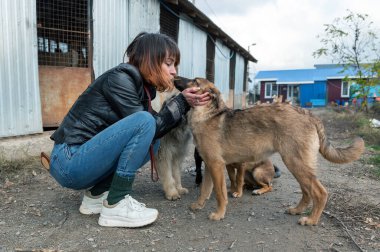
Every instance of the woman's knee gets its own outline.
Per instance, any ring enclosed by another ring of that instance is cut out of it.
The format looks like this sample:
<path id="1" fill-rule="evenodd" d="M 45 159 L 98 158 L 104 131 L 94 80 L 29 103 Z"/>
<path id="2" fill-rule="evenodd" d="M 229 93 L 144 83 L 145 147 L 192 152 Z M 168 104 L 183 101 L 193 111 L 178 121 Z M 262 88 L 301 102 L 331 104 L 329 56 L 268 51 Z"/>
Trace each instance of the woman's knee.
<path id="1" fill-rule="evenodd" d="M 155 131 L 156 127 L 156 123 L 155 119 L 152 114 L 146 111 L 139 111 L 134 114 L 138 119 L 140 121 L 149 129 L 151 129 Z"/>

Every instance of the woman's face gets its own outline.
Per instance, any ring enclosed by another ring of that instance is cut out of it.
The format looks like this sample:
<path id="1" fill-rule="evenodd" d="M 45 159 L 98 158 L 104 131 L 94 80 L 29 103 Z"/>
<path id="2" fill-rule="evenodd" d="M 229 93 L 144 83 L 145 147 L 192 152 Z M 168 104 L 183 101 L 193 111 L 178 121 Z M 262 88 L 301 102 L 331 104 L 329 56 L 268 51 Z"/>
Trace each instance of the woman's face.
<path id="1" fill-rule="evenodd" d="M 174 59 L 170 57 L 166 57 L 164 61 L 161 66 L 161 68 L 163 72 L 168 79 L 173 80 L 176 75 L 175 61 Z"/>

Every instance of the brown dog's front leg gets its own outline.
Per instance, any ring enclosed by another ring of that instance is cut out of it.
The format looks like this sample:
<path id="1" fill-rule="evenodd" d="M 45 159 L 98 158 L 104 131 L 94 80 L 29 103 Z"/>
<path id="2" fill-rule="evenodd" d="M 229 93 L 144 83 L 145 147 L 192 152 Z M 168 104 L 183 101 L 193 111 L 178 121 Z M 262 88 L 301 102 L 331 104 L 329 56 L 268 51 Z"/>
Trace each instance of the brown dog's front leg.
<path id="1" fill-rule="evenodd" d="M 213 161 L 211 166 L 209 166 L 210 175 L 211 175 L 214 185 L 214 189 L 217 200 L 217 208 L 216 212 L 212 212 L 209 216 L 209 219 L 214 220 L 220 220 L 224 218 L 226 210 L 226 207 L 228 203 L 226 184 L 224 172 L 225 166 L 224 162 L 217 161 Z"/>
<path id="2" fill-rule="evenodd" d="M 201 192 L 196 202 L 192 203 L 190 207 L 192 211 L 193 210 L 198 210 L 203 208 L 207 199 L 209 199 L 211 193 L 213 188 L 213 183 L 209 170 L 207 166 L 205 166 L 204 178 L 202 183 L 201 186 Z"/>

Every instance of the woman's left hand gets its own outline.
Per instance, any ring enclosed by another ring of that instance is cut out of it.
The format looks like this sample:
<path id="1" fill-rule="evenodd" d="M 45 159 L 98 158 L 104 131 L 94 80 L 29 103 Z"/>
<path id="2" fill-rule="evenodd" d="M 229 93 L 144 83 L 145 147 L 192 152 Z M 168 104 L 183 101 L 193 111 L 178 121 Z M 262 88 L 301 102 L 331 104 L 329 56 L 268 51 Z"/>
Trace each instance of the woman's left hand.
<path id="1" fill-rule="evenodd" d="M 197 94 L 198 90 L 199 92 L 199 87 L 191 87 L 193 88 L 188 88 L 182 91 L 182 93 L 189 104 L 189 105 L 193 107 L 196 106 L 202 106 L 208 103 L 209 100 L 211 99 L 208 92 L 206 92 L 202 94 Z"/>

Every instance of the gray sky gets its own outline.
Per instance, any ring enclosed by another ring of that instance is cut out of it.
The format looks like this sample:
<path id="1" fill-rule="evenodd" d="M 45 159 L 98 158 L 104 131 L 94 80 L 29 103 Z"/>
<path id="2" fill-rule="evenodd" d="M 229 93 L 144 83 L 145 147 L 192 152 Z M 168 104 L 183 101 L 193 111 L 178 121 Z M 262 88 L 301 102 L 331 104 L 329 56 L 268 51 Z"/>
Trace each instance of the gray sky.
<path id="1" fill-rule="evenodd" d="M 368 14 L 370 20 L 374 22 L 372 28 L 380 29 L 380 0 L 195 0 L 195 5 L 211 19 L 217 25 L 243 47 L 247 49 L 250 44 L 257 43 L 249 48 L 251 53 L 258 60 L 257 64 L 250 64 L 251 73 L 263 70 L 312 68 L 315 63 L 332 63 L 330 59 L 315 59 L 311 54 L 322 45 L 316 35 L 323 34 L 324 24 L 331 24 L 335 18 L 347 16 L 347 8 L 355 13 Z"/>

